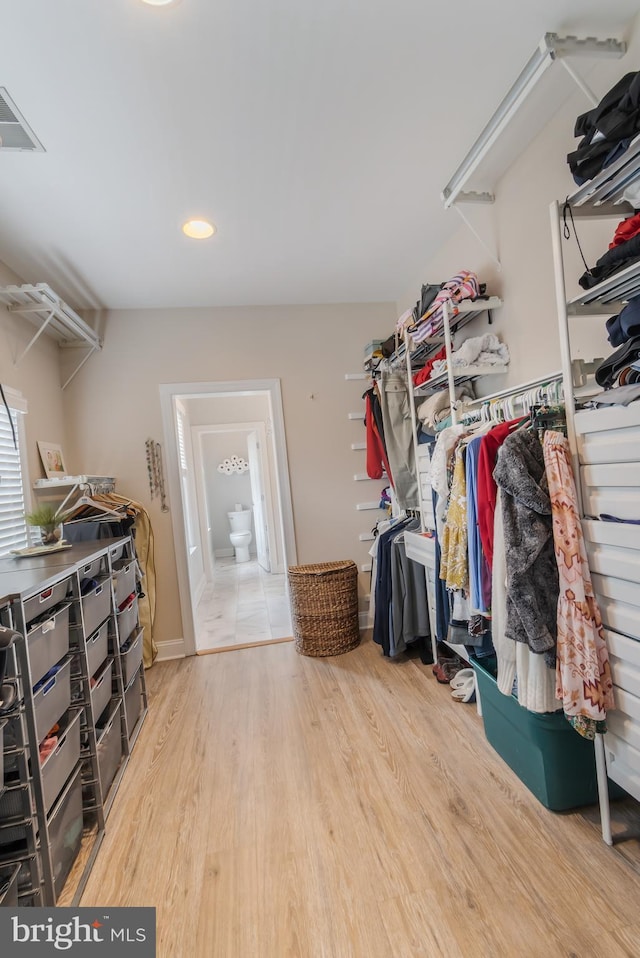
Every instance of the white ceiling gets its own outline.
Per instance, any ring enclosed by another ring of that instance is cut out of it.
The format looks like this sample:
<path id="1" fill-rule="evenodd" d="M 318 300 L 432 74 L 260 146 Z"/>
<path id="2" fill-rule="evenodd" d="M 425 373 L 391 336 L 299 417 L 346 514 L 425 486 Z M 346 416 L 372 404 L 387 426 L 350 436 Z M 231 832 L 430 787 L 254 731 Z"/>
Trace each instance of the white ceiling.
<path id="1" fill-rule="evenodd" d="M 47 150 L 43 154 L 0 153 L 0 257 L 27 282 L 48 282 L 74 306 L 138 307 L 273 304 L 395 300 L 417 279 L 441 241 L 460 224 L 454 212 L 441 209 L 440 191 L 545 32 L 618 34 L 637 12 L 637 0 L 528 0 L 511 7 L 502 0 L 439 2 L 415 0 L 186 0 L 165 9 L 127 0 L 0 0 L 2 39 L 0 79 Z M 181 236 L 180 223 L 196 214 L 214 219 L 219 233 L 201 244 Z"/>

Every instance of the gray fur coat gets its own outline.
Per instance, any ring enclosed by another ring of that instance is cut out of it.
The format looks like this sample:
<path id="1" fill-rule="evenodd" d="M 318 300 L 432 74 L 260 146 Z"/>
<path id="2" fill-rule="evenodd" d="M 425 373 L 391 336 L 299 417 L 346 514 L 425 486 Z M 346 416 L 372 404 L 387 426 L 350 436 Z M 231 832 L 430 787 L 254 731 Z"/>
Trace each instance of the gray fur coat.
<path id="1" fill-rule="evenodd" d="M 554 666 L 557 635 L 557 607 L 559 592 L 558 571 L 554 552 L 551 507 L 541 442 L 534 433 L 520 430 L 508 436 L 500 449 L 493 477 L 503 493 L 502 502 L 507 574 L 507 591 L 505 637 L 527 644 L 534 653 L 544 653 L 548 665 Z"/>

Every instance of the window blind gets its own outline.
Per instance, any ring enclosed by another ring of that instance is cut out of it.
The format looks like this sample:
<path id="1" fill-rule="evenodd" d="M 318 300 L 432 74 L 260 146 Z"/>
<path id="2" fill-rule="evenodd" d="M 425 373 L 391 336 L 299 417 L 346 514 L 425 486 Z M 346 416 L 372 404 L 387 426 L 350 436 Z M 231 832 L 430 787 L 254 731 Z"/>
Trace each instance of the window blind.
<path id="1" fill-rule="evenodd" d="M 10 409 L 11 416 L 19 449 L 15 449 L 11 425 L 5 407 L 0 402 L 0 555 L 5 555 L 13 549 L 22 548 L 28 546 L 27 530 L 24 514 L 25 509 L 20 454 L 20 444 L 18 415 L 14 409 Z"/>

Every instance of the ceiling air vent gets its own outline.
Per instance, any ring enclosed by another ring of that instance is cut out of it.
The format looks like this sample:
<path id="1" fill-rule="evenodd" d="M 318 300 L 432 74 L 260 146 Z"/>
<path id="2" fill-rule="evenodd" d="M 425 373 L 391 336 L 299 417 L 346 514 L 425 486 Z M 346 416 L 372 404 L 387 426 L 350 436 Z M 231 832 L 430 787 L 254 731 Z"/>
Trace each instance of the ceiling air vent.
<path id="1" fill-rule="evenodd" d="M 0 87 L 0 151 L 21 151 L 44 152 L 45 148 L 35 135 L 18 110 L 4 87 Z"/>

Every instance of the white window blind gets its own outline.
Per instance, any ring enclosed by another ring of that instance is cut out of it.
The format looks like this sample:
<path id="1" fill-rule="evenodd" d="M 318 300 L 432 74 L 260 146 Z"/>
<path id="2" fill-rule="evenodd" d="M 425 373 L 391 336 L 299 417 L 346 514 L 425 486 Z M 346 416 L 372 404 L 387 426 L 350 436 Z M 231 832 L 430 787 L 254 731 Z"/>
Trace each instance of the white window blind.
<path id="1" fill-rule="evenodd" d="M 26 547 L 28 543 L 27 528 L 24 517 L 25 509 L 22 470 L 20 456 L 20 432 L 19 415 L 11 405 L 11 399 L 7 396 L 10 406 L 10 412 L 18 448 L 15 447 L 11 424 L 4 404 L 0 402 L 0 555 L 6 555 L 13 549 Z"/>

